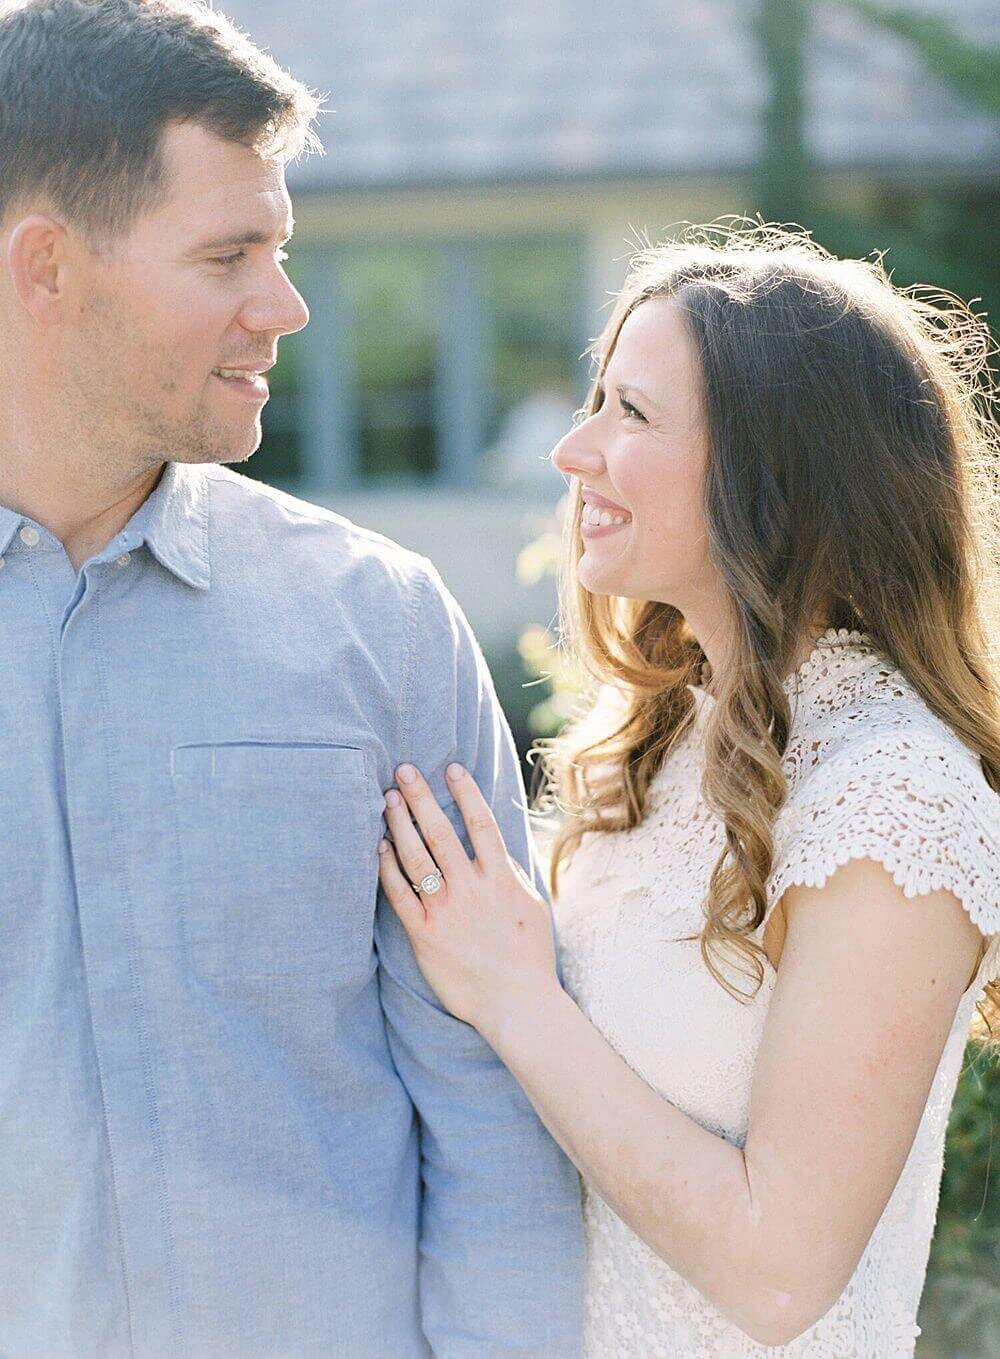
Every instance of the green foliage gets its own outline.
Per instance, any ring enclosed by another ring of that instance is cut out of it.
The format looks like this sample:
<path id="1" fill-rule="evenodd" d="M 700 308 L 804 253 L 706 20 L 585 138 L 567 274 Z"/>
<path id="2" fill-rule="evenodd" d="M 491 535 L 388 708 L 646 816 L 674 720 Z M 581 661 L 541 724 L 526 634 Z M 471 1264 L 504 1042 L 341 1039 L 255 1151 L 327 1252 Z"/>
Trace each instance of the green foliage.
<path id="1" fill-rule="evenodd" d="M 866 217 L 844 215 L 818 191 L 808 224 L 816 236 L 833 253 L 862 256 L 875 247 L 886 250 L 885 263 L 897 285 L 930 282 L 967 300 L 981 316 L 995 316 L 1000 305 L 1000 253 L 997 249 L 997 224 L 1000 196 L 995 186 L 985 183 L 978 185 L 895 184 L 874 201 Z M 874 25 L 908 40 L 922 57 L 929 72 L 946 82 L 957 94 L 994 115 L 1000 115 L 1000 46 L 980 44 L 962 37 L 946 19 L 870 0 L 843 0 L 850 8 Z"/>
<path id="2" fill-rule="evenodd" d="M 951 1112 L 946 1149 L 946 1162 L 940 1204 L 949 1211 L 939 1231 L 933 1256 L 942 1270 L 961 1268 L 982 1272 L 985 1278 L 1000 1280 L 1000 1061 L 976 1042 L 969 1044 Z M 998 1165 L 992 1166 L 995 1140 Z"/>
<path id="3" fill-rule="evenodd" d="M 757 203 L 764 216 L 774 218 L 778 204 L 785 219 L 801 221 L 806 213 L 810 188 L 810 166 L 805 134 L 806 73 L 805 55 L 809 37 L 813 0 L 759 0 L 754 21 L 757 42 L 768 79 L 768 95 L 762 110 L 762 154 L 757 170 Z"/>
<path id="4" fill-rule="evenodd" d="M 551 629 L 533 624 L 523 631 L 517 643 L 523 667 L 538 695 L 527 714 L 527 725 L 532 738 L 546 738 L 556 736 L 570 715 L 581 686 L 581 677 L 577 668 L 559 644 Z M 519 555 L 516 571 L 518 581 L 526 587 L 545 577 L 557 575 L 561 541 L 561 519 L 569 501 L 565 498 L 544 523 L 538 537 L 524 547 Z"/>
<path id="5" fill-rule="evenodd" d="M 546 738 L 556 735 L 571 715 L 579 688 L 579 677 L 576 669 L 558 647 L 558 640 L 549 629 L 537 625 L 524 630 L 519 639 L 518 648 L 525 671 L 542 690 L 544 696 L 530 708 L 527 720 L 531 737 Z"/>
<path id="6" fill-rule="evenodd" d="M 490 434 L 491 440 L 500 429 L 504 415 L 524 399 L 549 385 L 571 390 L 575 375 L 575 353 L 578 341 L 575 301 L 580 287 L 579 269 L 583 244 L 576 239 L 556 237 L 490 243 L 483 251 L 483 274 L 485 301 L 493 341 Z"/>
<path id="7" fill-rule="evenodd" d="M 770 94 L 763 115 L 761 159 L 756 171 L 755 206 L 767 219 L 801 223 L 834 254 L 863 258 L 876 249 L 885 252 L 885 265 L 898 285 L 932 282 L 976 305 L 978 312 L 994 316 L 1000 303 L 1000 254 L 997 250 L 997 221 L 1000 197 L 994 184 L 895 180 L 880 187 L 872 179 L 867 209 L 846 211 L 809 157 L 804 140 L 804 73 L 810 41 L 810 21 L 815 0 L 761 0 L 755 23 L 760 56 L 768 75 Z M 920 55 L 929 75 L 945 82 L 957 95 L 989 113 L 1000 114 L 1000 46 L 977 43 L 962 36 L 946 18 L 872 0 L 842 0 L 843 4 L 873 26 L 907 40 Z"/>
<path id="8" fill-rule="evenodd" d="M 921 1359 L 987 1359 L 1000 1354 L 1000 1058 L 974 1041 L 968 1045 L 949 1120 L 937 1222 L 919 1318 L 924 1333 L 917 1350 Z"/>
<path id="9" fill-rule="evenodd" d="M 872 0 L 846 0 L 847 6 L 872 23 L 909 41 L 920 53 L 928 70 L 946 81 L 958 93 L 994 115 L 1000 116 L 1000 46 L 975 43 L 963 38 L 947 20 L 937 15 L 918 13 L 907 7 L 885 5 Z"/>

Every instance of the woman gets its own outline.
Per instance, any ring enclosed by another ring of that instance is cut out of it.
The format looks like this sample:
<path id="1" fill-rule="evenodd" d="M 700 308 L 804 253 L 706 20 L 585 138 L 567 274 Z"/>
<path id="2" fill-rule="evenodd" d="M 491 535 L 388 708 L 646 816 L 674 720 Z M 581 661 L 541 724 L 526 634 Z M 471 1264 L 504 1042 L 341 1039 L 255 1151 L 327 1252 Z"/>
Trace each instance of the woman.
<path id="1" fill-rule="evenodd" d="M 379 877 L 441 1002 L 488 1038 L 582 1174 L 588 1242 L 587 1354 L 732 1359 L 768 1353 L 823 1359 L 896 1359 L 911 1355 L 942 1167 L 944 1132 L 971 1015 L 1000 953 L 1000 722 L 993 660 L 995 464 L 981 378 L 989 335 L 967 308 L 894 290 L 878 263 L 835 260 L 809 239 L 769 226 L 702 229 L 639 253 L 596 351 L 599 369 L 583 418 L 554 450 L 555 465 L 572 480 L 567 603 L 576 657 L 602 685 L 592 709 L 553 745 L 546 768 L 565 816 L 553 846 L 552 888 L 566 987 L 560 987 L 546 909 L 506 852 L 480 790 L 458 766 L 448 776 L 476 858 L 471 861 L 418 771 L 401 767 L 387 801 Z"/>

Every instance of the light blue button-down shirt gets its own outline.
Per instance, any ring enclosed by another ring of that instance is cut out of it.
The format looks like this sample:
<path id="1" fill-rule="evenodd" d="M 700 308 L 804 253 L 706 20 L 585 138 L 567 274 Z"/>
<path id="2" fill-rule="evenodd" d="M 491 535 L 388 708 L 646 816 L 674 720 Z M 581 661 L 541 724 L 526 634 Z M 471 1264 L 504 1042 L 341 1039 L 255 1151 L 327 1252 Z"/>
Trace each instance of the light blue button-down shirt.
<path id="1" fill-rule="evenodd" d="M 407 1359 L 411 1356 L 578 1356 L 583 1259 L 578 1180 L 513 1079 L 473 1029 L 442 1012 L 417 970 L 403 932 L 376 885 L 383 796 L 399 761 L 416 762 L 460 828 L 442 773 L 452 758 L 470 767 L 492 804 L 512 853 L 536 873 L 515 750 L 469 625 L 428 561 L 335 515 L 220 467 L 172 464 L 120 535 L 76 572 L 58 540 L 41 525 L 0 507 L 2 682 L 0 970 L 0 1354 L 9 1359 Z"/>

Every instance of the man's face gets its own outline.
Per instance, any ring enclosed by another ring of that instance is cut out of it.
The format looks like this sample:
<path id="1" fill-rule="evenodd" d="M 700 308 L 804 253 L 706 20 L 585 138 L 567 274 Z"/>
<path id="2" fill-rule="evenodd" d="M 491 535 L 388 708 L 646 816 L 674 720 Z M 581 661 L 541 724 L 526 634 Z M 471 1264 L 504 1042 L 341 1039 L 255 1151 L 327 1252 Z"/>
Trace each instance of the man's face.
<path id="1" fill-rule="evenodd" d="M 62 328 L 58 372 L 74 390 L 65 393 L 80 414 L 81 434 L 106 457 L 126 460 L 137 473 L 167 459 L 193 463 L 246 461 L 259 446 L 262 438 L 260 415 L 266 400 L 266 378 L 250 382 L 213 375 L 214 368 L 260 370 L 274 364 L 279 337 L 305 327 L 310 312 L 282 269 L 283 245 L 292 232 L 291 206 L 281 164 L 261 160 L 252 150 L 216 137 L 196 123 L 170 125 L 162 136 L 170 187 L 165 205 L 140 219 L 109 260 L 93 259 L 81 300 L 79 323 Z"/>

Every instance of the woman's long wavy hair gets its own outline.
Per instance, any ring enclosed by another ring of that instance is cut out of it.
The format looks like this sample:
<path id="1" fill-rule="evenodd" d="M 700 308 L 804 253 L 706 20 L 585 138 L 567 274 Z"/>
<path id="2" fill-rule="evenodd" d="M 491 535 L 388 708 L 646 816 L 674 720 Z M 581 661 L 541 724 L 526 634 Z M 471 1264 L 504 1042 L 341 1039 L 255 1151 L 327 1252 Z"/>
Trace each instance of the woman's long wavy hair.
<path id="1" fill-rule="evenodd" d="M 726 590 L 736 645 L 723 673 L 710 675 L 715 704 L 707 731 L 703 796 L 725 825 L 725 847 L 711 874 L 699 946 L 710 973 L 735 998 L 748 1001 L 763 981 L 762 948 L 750 936 L 764 920 L 775 816 L 788 793 L 781 762 L 789 738 L 790 704 L 782 685 L 815 618 L 832 627 L 864 630 L 934 711 L 980 759 L 986 784 L 1000 792 L 1000 711 L 997 672 L 1000 465 L 988 357 L 995 352 L 983 321 L 956 297 L 920 286 L 900 290 L 890 282 L 881 261 L 836 259 L 806 234 L 772 224 L 726 219 L 637 250 L 610 319 L 590 350 L 597 372 L 581 416 L 595 412 L 606 368 L 625 319 L 649 298 L 671 298 L 679 305 L 700 357 L 703 405 L 710 444 L 703 502 L 710 554 Z M 579 583 L 581 499 L 579 481 L 571 493 L 560 576 L 561 642 L 588 681 L 584 703 L 558 737 L 539 743 L 538 815 L 560 814 L 551 846 L 550 890 L 586 832 L 631 829 L 642 820 L 649 786 L 695 706 L 687 685 L 708 673 L 707 659 L 678 609 L 666 603 L 593 594 Z M 595 733 L 588 709 L 598 686 L 606 681 L 624 694 L 624 715 Z M 974 1032 L 1000 1035 L 1000 984 L 988 986 Z M 751 993 L 736 990 L 721 968 L 727 961 L 756 983 Z"/>

